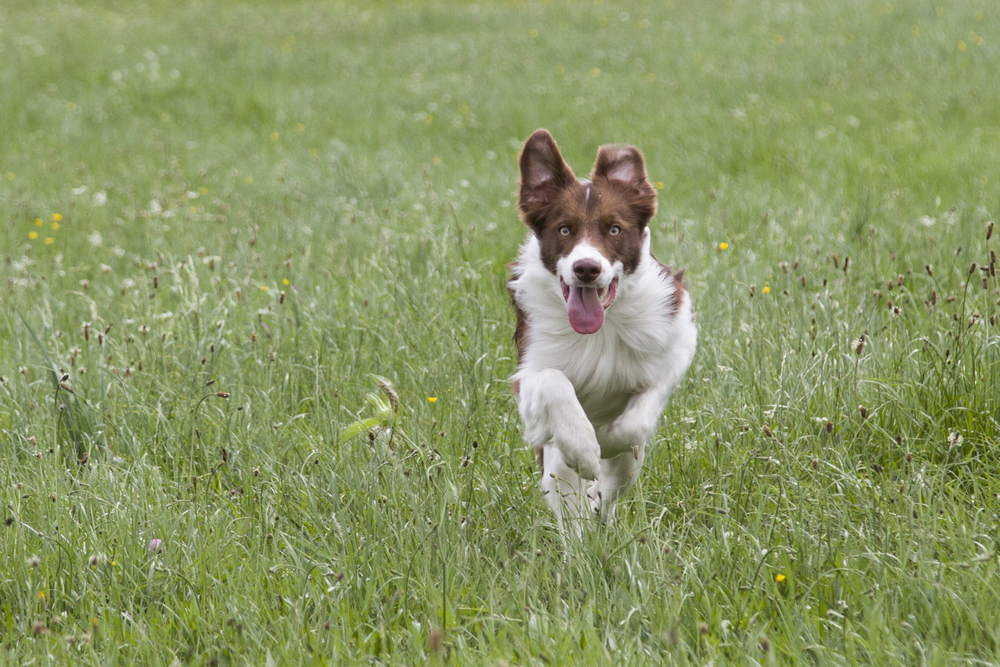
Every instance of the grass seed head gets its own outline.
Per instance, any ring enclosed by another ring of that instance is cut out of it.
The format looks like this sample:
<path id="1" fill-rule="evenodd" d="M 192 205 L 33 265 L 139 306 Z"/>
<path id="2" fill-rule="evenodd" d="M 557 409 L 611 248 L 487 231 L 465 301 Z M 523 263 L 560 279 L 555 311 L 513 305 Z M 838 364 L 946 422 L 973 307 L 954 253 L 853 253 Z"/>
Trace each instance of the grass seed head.
<path id="1" fill-rule="evenodd" d="M 988 224 L 987 228 L 986 239 L 988 242 L 991 238 L 994 230 L 994 222 L 990 221 Z"/>
<path id="2" fill-rule="evenodd" d="M 862 419 L 867 419 L 868 415 L 868 408 L 863 405 L 859 405 L 859 412 L 861 416 Z"/>
<path id="3" fill-rule="evenodd" d="M 436 655 L 440 653 L 443 645 L 443 632 L 440 628 L 432 627 L 429 632 L 428 642 L 429 650 Z"/>
<path id="4" fill-rule="evenodd" d="M 930 264 L 926 264 L 928 265 L 925 265 L 925 270 L 928 275 L 928 276 L 933 277 L 934 273 L 933 268 Z"/>
<path id="5" fill-rule="evenodd" d="M 855 340 L 853 346 L 856 355 L 860 356 L 863 352 L 865 345 L 866 339 L 864 334 L 861 334 L 858 339 Z"/>

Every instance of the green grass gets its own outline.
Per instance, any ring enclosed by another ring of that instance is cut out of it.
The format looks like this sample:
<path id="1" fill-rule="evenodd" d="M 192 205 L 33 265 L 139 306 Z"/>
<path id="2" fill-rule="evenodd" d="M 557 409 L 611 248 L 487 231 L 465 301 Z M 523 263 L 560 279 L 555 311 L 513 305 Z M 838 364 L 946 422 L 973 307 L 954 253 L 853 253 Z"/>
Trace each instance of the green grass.
<path id="1" fill-rule="evenodd" d="M 424 3 L 34 2 L 11 0 L 0 11 L 0 440 L 0 495 L 7 526 L 0 526 L 0 664 L 706 664 L 980 664 L 1000 662 L 998 543 L 1000 394 L 998 282 L 969 264 L 988 265 L 987 223 L 1000 215 L 1000 8 L 995 2 L 917 3 L 628 2 Z M 692 368 L 668 407 L 640 482 L 618 509 L 618 519 L 566 552 L 543 500 L 507 381 L 515 366 L 504 274 L 525 233 L 513 205 L 519 144 L 538 126 L 551 129 L 576 173 L 586 174 L 601 143 L 638 144 L 661 191 L 653 243 L 658 258 L 684 266 L 698 312 L 700 346 Z M 389 379 L 400 399 L 394 415 L 374 375 Z M 340 434 L 365 419 L 356 438 Z"/>

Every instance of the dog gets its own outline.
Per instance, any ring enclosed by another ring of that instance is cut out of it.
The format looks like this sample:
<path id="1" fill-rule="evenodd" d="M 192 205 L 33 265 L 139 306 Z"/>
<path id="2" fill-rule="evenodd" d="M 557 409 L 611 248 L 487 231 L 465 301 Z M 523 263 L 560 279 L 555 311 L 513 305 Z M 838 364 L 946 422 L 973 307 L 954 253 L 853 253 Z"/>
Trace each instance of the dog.
<path id="1" fill-rule="evenodd" d="M 576 179 L 549 132 L 540 128 L 527 139 L 519 158 L 520 180 L 518 203 L 522 220 L 531 229 L 515 263 L 510 266 L 509 293 L 517 316 L 514 337 L 519 362 L 511 383 L 524 426 L 523 437 L 537 452 L 542 470 L 541 488 L 563 532 L 570 521 L 579 536 L 589 515 L 610 523 L 618 499 L 633 485 L 667 401 L 692 362 L 697 340 L 692 299 L 679 273 L 659 263 L 650 252 L 650 220 L 656 212 L 656 191 L 648 181 L 642 153 L 633 146 L 611 145 L 601 146 L 589 179 Z"/>

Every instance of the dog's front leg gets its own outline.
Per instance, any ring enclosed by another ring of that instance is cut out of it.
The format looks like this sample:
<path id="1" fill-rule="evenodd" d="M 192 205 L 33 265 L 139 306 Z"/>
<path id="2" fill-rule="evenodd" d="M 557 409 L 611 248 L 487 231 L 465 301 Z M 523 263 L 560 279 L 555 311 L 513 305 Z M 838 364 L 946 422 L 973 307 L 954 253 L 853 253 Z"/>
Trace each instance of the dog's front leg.
<path id="1" fill-rule="evenodd" d="M 631 487 L 644 460 L 646 445 L 655 433 L 658 421 L 667 401 L 677 382 L 664 382 L 633 396 L 622 413 L 613 422 L 599 426 L 596 431 L 603 458 L 601 477 L 592 483 L 588 493 L 601 519 L 608 522 L 612 519 L 617 499 Z"/>
<path id="2" fill-rule="evenodd" d="M 552 368 L 539 371 L 519 373 L 518 405 L 525 427 L 524 437 L 527 442 L 538 450 L 552 443 L 558 448 L 564 464 L 585 479 L 595 479 L 600 473 L 601 452 L 594 429 L 578 399 L 573 385 L 561 371 Z"/>

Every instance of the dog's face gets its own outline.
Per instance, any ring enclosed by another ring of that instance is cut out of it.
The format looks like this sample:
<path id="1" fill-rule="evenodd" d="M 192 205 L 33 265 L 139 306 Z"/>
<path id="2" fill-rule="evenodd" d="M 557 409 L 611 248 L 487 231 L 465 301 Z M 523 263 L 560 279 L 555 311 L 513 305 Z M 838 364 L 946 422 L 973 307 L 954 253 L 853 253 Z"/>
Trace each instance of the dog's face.
<path id="1" fill-rule="evenodd" d="M 632 146 L 601 146 L 589 182 L 578 180 L 563 159 L 550 133 L 545 130 L 538 130 L 529 137 L 520 156 L 520 177 L 519 207 L 524 221 L 538 237 L 543 265 L 559 279 L 570 323 L 577 333 L 590 334 L 599 330 L 604 321 L 604 311 L 616 300 L 619 278 L 634 272 L 641 258 L 646 226 L 656 209 L 656 192 L 647 179 L 642 154 Z"/>

